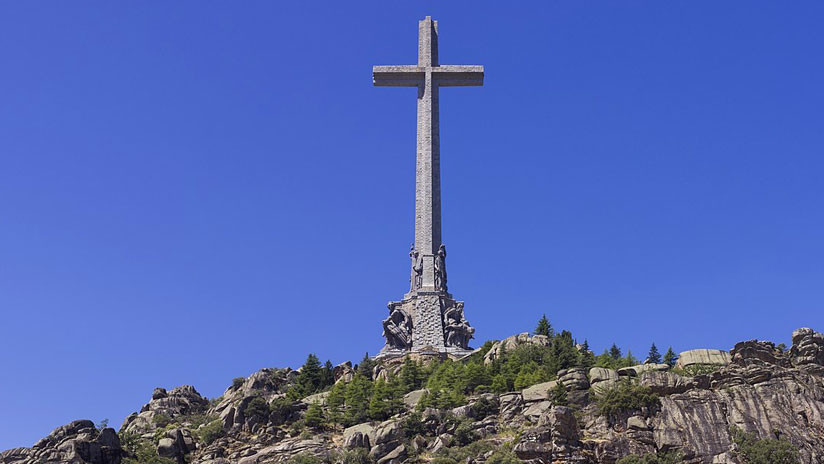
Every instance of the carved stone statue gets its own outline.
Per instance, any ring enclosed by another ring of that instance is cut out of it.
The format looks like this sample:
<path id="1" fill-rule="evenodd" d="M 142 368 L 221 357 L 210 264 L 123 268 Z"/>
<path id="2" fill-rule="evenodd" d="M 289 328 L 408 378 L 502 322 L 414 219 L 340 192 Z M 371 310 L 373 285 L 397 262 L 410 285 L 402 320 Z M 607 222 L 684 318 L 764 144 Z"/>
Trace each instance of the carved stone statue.
<path id="1" fill-rule="evenodd" d="M 447 309 L 444 313 L 443 317 L 444 327 L 445 345 L 459 347 L 463 349 L 468 349 L 469 342 L 474 336 L 475 329 L 469 325 L 468 321 L 465 319 L 463 311 L 463 304 L 459 302 Z"/>
<path id="2" fill-rule="evenodd" d="M 411 290 L 416 290 L 420 288 L 422 284 L 422 279 L 423 263 L 418 251 L 415 248 L 413 243 L 410 249 L 410 253 L 409 254 L 411 262 L 411 275 L 410 280 Z"/>
<path id="3" fill-rule="evenodd" d="M 445 245 L 441 244 L 435 257 L 435 264 L 434 268 L 435 272 L 435 289 L 447 292 L 447 277 L 445 259 L 446 261 L 446 256 Z"/>
<path id="4" fill-rule="evenodd" d="M 401 309 L 390 304 L 389 306 L 390 314 L 388 318 L 383 321 L 384 330 L 383 335 L 386 339 L 386 344 L 393 349 L 403 350 L 407 350 L 411 347 L 412 341 L 412 326 L 411 319 Z"/>

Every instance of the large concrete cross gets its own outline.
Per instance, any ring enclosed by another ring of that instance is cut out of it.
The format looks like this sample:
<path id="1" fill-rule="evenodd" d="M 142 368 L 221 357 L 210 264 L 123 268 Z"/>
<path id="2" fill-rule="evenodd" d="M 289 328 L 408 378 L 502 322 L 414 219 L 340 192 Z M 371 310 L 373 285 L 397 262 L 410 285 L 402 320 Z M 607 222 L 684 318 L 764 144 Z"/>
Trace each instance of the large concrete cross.
<path id="1" fill-rule="evenodd" d="M 401 66 L 373 66 L 373 82 L 375 86 L 417 87 L 417 153 L 416 176 L 415 249 L 420 253 L 422 268 L 421 291 L 438 291 L 435 287 L 435 259 L 441 243 L 440 155 L 439 140 L 439 86 L 483 86 L 484 66 L 440 65 L 438 61 L 438 24 L 428 16 L 419 23 L 418 64 Z"/>

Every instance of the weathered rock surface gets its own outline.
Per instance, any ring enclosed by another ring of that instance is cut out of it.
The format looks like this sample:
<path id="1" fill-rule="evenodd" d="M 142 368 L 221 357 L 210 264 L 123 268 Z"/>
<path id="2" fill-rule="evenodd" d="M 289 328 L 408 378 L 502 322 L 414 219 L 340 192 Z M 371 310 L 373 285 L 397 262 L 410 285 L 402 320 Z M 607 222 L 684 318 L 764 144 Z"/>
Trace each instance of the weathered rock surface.
<path id="1" fill-rule="evenodd" d="M 107 464 L 120 464 L 123 453 L 118 435 L 113 429 L 108 428 L 98 431 L 90 420 L 79 420 L 55 429 L 46 437 L 37 442 L 32 448 L 17 448 L 0 453 L 0 462 L 7 464 Z"/>
<path id="2" fill-rule="evenodd" d="M 494 344 L 484 357 L 484 363 L 488 365 L 501 357 L 505 352 L 514 350 L 516 348 L 521 345 L 528 344 L 533 344 L 543 346 L 549 346 L 551 342 L 548 337 L 541 335 L 531 335 L 527 332 L 511 336 Z"/>
<path id="3" fill-rule="evenodd" d="M 724 351 L 715 349 L 696 349 L 680 353 L 675 367 L 683 368 L 695 365 L 717 365 L 722 366 L 730 363 L 730 354 Z"/>
<path id="4" fill-rule="evenodd" d="M 155 388 L 150 401 L 142 407 L 139 413 L 133 413 L 126 418 L 121 428 L 128 432 L 143 434 L 153 431 L 157 426 L 160 419 L 170 419 L 187 415 L 202 414 L 209 408 L 209 401 L 198 393 L 193 386 L 185 385 L 167 391 L 162 388 Z"/>

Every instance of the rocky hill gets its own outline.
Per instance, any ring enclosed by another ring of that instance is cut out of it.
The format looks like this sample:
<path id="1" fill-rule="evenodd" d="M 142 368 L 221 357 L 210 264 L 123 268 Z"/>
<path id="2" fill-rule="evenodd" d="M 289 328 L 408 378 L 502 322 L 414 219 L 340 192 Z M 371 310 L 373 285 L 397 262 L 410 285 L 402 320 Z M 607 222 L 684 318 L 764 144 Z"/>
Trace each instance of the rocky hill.
<path id="1" fill-rule="evenodd" d="M 235 381 L 219 399 L 207 400 L 191 386 L 155 390 L 149 402 L 125 420 L 119 432 L 82 419 L 60 427 L 31 447 L 0 452 L 0 464 L 68 463 L 113 464 L 163 463 L 238 464 L 281 463 L 307 464 L 324 462 L 393 464 L 407 462 L 459 463 L 748 463 L 775 462 L 824 463 L 824 336 L 810 329 L 795 330 L 789 350 L 756 339 L 738 343 L 729 353 L 715 350 L 694 350 L 681 353 L 677 364 L 648 363 L 619 367 L 579 346 L 570 351 L 570 335 L 534 336 L 523 334 L 490 344 L 462 360 L 410 359 L 373 364 L 367 359 L 358 366 L 321 367 L 312 357 L 302 369 L 265 369 Z"/>

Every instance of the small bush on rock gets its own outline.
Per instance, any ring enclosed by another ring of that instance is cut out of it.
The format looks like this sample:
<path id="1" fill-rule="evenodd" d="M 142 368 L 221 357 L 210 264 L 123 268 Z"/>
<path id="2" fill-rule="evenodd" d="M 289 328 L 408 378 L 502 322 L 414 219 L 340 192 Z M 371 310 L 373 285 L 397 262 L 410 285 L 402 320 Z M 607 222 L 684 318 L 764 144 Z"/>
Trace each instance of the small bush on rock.
<path id="1" fill-rule="evenodd" d="M 443 448 L 437 451 L 434 458 L 430 460 L 430 464 L 454 464 L 467 462 L 468 460 L 473 461 L 481 457 L 487 453 L 496 449 L 494 444 L 488 441 L 476 441 L 466 446 L 460 447 L 453 447 Z"/>
<path id="2" fill-rule="evenodd" d="M 406 437 L 410 438 L 424 433 L 424 424 L 422 420 L 421 414 L 417 412 L 413 412 L 406 417 L 402 423 L 403 432 Z"/>
<path id="3" fill-rule="evenodd" d="M 161 428 L 165 427 L 172 422 L 172 418 L 164 413 L 155 413 L 152 418 L 152 422 L 156 427 Z"/>
<path id="4" fill-rule="evenodd" d="M 605 416 L 611 416 L 617 413 L 655 407 L 659 404 L 658 396 L 648 387 L 635 384 L 627 380 L 616 383 L 614 387 L 598 395 L 596 398 L 599 414 Z"/>
<path id="5" fill-rule="evenodd" d="M 458 425 L 455 430 L 454 434 L 456 441 L 462 445 L 467 445 L 471 443 L 476 440 L 476 434 L 473 429 L 473 422 L 470 420 L 462 420 Z"/>
<path id="6" fill-rule="evenodd" d="M 231 388 L 236 390 L 242 386 L 246 379 L 243 377 L 237 377 L 233 379 Z"/>
<path id="7" fill-rule="evenodd" d="M 320 458 L 307 452 L 306 452 L 295 455 L 286 462 L 289 464 L 322 464 L 324 461 Z"/>
<path id="8" fill-rule="evenodd" d="M 744 464 L 798 464 L 800 461 L 800 456 L 796 447 L 790 442 L 784 438 L 768 439 L 760 439 L 754 435 L 746 433 L 736 427 L 732 427 L 730 431 L 733 441 L 737 445 L 739 455 L 743 457 Z"/>
<path id="9" fill-rule="evenodd" d="M 471 409 L 474 416 L 479 420 L 481 420 L 491 415 L 496 414 L 498 409 L 494 401 L 486 397 L 481 397 L 471 405 Z"/>
<path id="10" fill-rule="evenodd" d="M 256 396 L 249 401 L 243 410 L 244 417 L 248 418 L 255 417 L 267 418 L 270 412 L 269 406 L 263 398 L 259 396 Z"/>
<path id="11" fill-rule="evenodd" d="M 344 464 L 374 464 L 374 458 L 370 456 L 368 450 L 361 448 L 355 448 L 357 449 L 344 451 L 340 457 L 340 459 L 335 461 Z"/>
<path id="12" fill-rule="evenodd" d="M 208 445 L 212 443 L 219 438 L 223 437 L 225 433 L 222 426 L 222 421 L 218 419 L 208 423 L 198 428 L 196 432 L 201 441 Z"/>
<path id="13" fill-rule="evenodd" d="M 679 464 L 683 462 L 683 455 L 679 452 L 664 452 L 662 453 L 654 454 L 652 453 L 644 455 L 630 455 L 618 460 L 616 464 Z"/>

